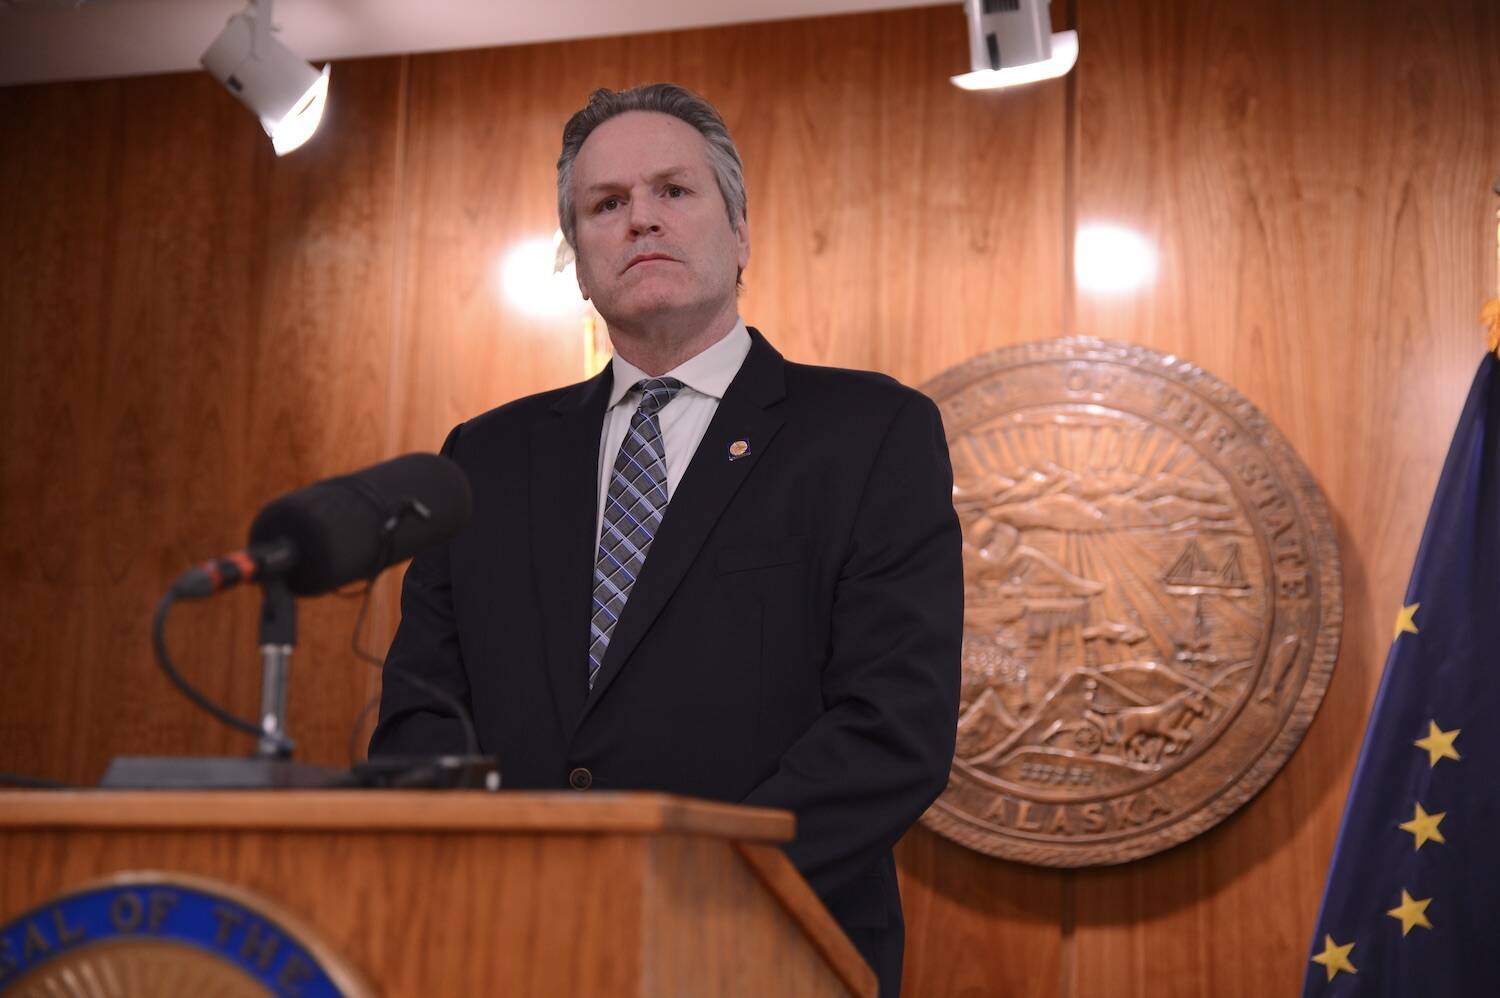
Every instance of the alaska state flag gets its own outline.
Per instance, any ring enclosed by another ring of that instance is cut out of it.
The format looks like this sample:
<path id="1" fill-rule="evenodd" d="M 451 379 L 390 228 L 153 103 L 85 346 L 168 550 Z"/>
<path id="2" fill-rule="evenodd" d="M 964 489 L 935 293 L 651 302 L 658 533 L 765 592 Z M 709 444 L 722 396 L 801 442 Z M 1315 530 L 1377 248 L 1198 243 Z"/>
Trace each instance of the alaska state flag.
<path id="1" fill-rule="evenodd" d="M 1500 362 L 1487 353 L 1475 377 L 1440 478 L 1393 637 L 1345 809 L 1306 970 L 1303 998 L 1452 996 L 1500 996 L 1500 396 Z"/>

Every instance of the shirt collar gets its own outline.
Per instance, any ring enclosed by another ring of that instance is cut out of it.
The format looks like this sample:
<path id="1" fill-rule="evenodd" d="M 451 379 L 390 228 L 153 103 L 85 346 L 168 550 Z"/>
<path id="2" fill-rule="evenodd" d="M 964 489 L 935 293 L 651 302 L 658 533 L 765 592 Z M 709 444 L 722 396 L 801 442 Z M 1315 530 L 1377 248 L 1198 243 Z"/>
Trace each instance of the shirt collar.
<path id="1" fill-rule="evenodd" d="M 737 373 L 752 344 L 745 323 L 740 319 L 728 334 L 712 345 L 668 372 L 662 377 L 674 377 L 683 383 L 685 387 L 719 401 Z M 612 408 L 619 404 L 638 382 L 652 377 L 615 353 L 611 361 L 613 379 L 607 408 Z"/>

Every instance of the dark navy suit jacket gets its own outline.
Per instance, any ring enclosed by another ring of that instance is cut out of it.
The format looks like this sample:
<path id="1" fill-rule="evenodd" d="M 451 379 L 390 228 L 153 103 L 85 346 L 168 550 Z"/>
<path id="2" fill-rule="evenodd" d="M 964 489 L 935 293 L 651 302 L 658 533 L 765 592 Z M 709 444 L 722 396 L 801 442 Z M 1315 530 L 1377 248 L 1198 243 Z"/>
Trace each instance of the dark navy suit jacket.
<path id="1" fill-rule="evenodd" d="M 799 830 L 787 853 L 875 969 L 884 995 L 898 993 L 904 930 L 892 846 L 944 788 L 953 753 L 959 690 L 962 613 L 961 538 L 951 499 L 952 472 L 939 412 L 928 398 L 881 375 L 788 363 L 753 329 L 752 346 L 682 478 L 615 629 L 594 690 L 586 686 L 600 440 L 611 375 L 504 405 L 456 427 L 442 450 L 465 469 L 475 494 L 473 520 L 452 543 L 415 557 L 404 578 L 401 622 L 387 661 L 442 686 L 470 705 L 482 750 L 499 756 L 507 788 L 567 788 L 571 771 L 586 768 L 596 789 L 645 789 L 792 810 Z M 462 751 L 463 736 L 450 711 L 388 670 L 371 754 Z M 748 442 L 748 454 L 729 459 L 735 441 Z"/>

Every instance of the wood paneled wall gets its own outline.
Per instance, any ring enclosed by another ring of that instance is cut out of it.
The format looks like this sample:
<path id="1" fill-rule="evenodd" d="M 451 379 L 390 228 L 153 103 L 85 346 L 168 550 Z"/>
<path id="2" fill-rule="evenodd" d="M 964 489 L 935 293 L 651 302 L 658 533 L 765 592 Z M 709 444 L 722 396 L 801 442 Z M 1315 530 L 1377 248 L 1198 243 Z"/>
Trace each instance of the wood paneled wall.
<path id="1" fill-rule="evenodd" d="M 561 124 L 593 87 L 671 78 L 706 94 L 722 108 L 747 160 L 753 252 L 742 309 L 791 359 L 874 368 L 918 384 L 984 350 L 1072 331 L 1142 343 L 1190 358 L 1239 388 L 1286 433 L 1325 490 L 1338 527 L 1345 569 L 1346 619 L 1341 657 L 1324 706 L 1295 757 L 1261 795 L 1220 826 L 1169 853 L 1116 869 L 1072 873 L 1031 869 L 972 854 L 918 828 L 899 849 L 908 924 L 907 994 L 1147 998 L 1294 994 L 1355 755 L 1437 471 L 1482 343 L 1476 311 L 1494 289 L 1492 181 L 1500 162 L 1500 11 L 1488 0 L 1236 4 L 1223 0 L 1077 0 L 1054 15 L 1080 28 L 1083 54 L 1071 77 L 1013 93 L 963 94 L 946 81 L 967 59 L 959 6 L 550 45 L 339 63 L 323 133 L 298 154 L 277 161 L 251 118 L 203 74 L 0 90 L 0 558 L 0 769 L 91 782 L 114 753 L 238 753 L 247 741 L 190 710 L 152 665 L 147 630 L 156 597 L 182 566 L 236 545 L 261 501 L 293 486 L 411 449 L 435 449 L 450 425 L 495 403 L 578 378 L 583 354 L 577 321 L 527 319 L 497 294 L 495 267 L 508 246 L 554 230 L 552 172 Z M 304 604 L 290 719 L 306 759 L 337 764 L 374 677 L 348 650 L 356 602 L 327 597 Z M 241 715 L 258 704 L 253 597 L 240 595 L 178 610 L 170 637 L 185 672 Z M 1144 293 L 1110 299 L 1078 292 L 1069 274 L 1073 233 L 1092 220 L 1131 226 L 1161 250 L 1160 280 Z M 395 626 L 394 577 L 378 587 L 367 645 L 381 648 Z"/>

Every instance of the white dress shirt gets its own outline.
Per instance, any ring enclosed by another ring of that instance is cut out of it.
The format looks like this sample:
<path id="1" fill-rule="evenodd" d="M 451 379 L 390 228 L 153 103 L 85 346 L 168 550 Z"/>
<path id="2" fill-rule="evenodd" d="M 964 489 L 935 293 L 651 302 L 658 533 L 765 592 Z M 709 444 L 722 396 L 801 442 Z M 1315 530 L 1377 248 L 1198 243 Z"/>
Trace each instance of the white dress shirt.
<path id="1" fill-rule="evenodd" d="M 749 352 L 751 341 L 743 320 L 739 320 L 730 332 L 714 344 L 662 376 L 676 378 L 685 386 L 658 413 L 665 454 L 669 501 L 701 441 L 723 395 Z M 599 463 L 596 544 L 602 531 L 602 519 L 614 463 L 643 395 L 634 385 L 651 377 L 616 354 L 611 360 L 613 381 L 602 432 Z"/>

